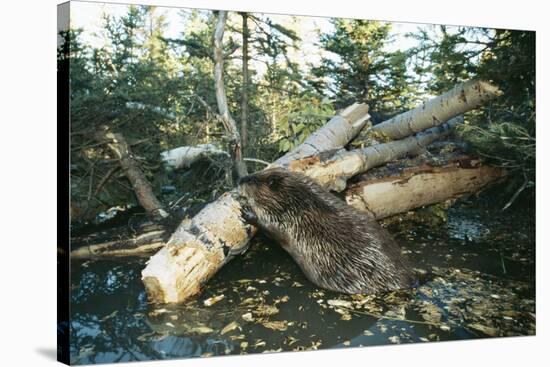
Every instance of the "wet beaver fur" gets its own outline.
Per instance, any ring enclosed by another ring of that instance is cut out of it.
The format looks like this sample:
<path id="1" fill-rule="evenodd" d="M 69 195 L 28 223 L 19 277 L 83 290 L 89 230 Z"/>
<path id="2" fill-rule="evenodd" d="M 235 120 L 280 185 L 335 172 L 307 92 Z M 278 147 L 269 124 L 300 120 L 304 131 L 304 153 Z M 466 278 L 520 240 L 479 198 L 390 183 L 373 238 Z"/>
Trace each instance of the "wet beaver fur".
<path id="1" fill-rule="evenodd" d="M 399 247 L 387 231 L 373 219 L 347 204 L 304 175 L 279 168 L 270 168 L 242 178 L 239 183 L 238 190 L 243 206 L 243 219 L 254 225 L 278 242 L 294 259 L 310 281 L 322 288 L 349 294 L 379 292 L 411 287 L 416 282 L 413 274 L 402 257 Z"/>

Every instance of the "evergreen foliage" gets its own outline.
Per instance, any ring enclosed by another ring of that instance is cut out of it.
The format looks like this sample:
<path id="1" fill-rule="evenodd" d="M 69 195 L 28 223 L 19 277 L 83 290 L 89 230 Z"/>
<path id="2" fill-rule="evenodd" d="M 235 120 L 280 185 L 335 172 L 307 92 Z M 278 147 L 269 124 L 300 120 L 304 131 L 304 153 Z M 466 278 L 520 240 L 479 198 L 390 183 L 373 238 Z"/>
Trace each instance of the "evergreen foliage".
<path id="1" fill-rule="evenodd" d="M 487 79 L 497 84 L 504 92 L 503 96 L 488 106 L 467 115 L 467 124 L 458 132 L 469 144 L 471 150 L 495 164 L 508 167 L 516 179 L 511 181 L 513 191 L 533 187 L 535 170 L 535 32 L 425 25 L 407 36 L 417 43 L 409 49 L 394 50 L 395 38 L 391 24 L 379 21 L 336 19 L 331 21 L 332 28 L 320 32 L 317 46 L 321 56 L 319 62 L 314 63 L 297 56 L 305 42 L 296 17 L 288 16 L 288 22 L 263 14 L 249 14 L 248 142 L 244 156 L 271 161 L 300 143 L 340 109 L 354 102 L 368 102 L 375 122 L 413 107 L 420 101 L 447 90 L 459 82 L 474 78 Z M 108 151 L 89 136 L 103 125 L 124 135 L 141 167 L 159 195 L 164 186 L 176 183 L 187 190 L 185 175 L 174 176 L 165 172 L 159 161 L 161 151 L 181 146 L 214 143 L 222 149 L 227 149 L 223 128 L 211 113 L 216 111 L 212 56 L 213 12 L 200 10 L 181 10 L 181 33 L 176 37 L 167 37 L 168 21 L 162 10 L 151 6 L 127 6 L 127 12 L 121 16 L 104 15 L 100 35 L 103 45 L 96 48 L 87 43 L 86 29 L 73 29 L 61 35 L 66 41 L 58 50 L 58 61 L 70 61 L 71 105 L 71 168 L 72 200 L 82 204 L 91 216 L 110 207 L 135 202 L 131 187 Z M 242 19 L 240 13 L 230 13 L 225 38 L 225 83 L 229 106 L 232 116 L 241 116 L 242 70 Z M 207 164 L 204 179 L 211 187 L 201 191 L 206 201 L 225 190 L 224 162 L 214 161 Z"/>

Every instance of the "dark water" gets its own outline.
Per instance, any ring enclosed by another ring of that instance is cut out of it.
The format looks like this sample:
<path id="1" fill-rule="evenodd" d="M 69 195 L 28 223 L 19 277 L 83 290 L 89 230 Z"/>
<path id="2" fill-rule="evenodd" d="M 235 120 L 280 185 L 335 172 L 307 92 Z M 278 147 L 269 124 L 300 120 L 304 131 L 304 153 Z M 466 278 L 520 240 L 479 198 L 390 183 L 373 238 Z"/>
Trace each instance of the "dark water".
<path id="1" fill-rule="evenodd" d="M 257 237 L 248 252 L 229 263 L 208 284 L 200 296 L 184 306 L 156 306 L 149 304 L 139 275 L 144 265 L 144 259 L 72 262 L 71 361 L 76 364 L 103 363 L 109 362 L 332 348 L 446 340 L 458 340 L 497 336 L 533 335 L 535 331 L 535 248 L 534 215 L 483 208 L 463 202 L 452 207 L 448 213 L 448 221 L 440 226 L 430 227 L 407 221 L 387 227 L 400 242 L 404 251 L 417 269 L 428 272 L 423 283 L 417 289 L 372 296 L 347 296 L 315 288 L 308 282 L 288 255 L 276 245 L 261 237 Z M 204 300 L 210 300 L 214 305 L 204 306 Z"/>

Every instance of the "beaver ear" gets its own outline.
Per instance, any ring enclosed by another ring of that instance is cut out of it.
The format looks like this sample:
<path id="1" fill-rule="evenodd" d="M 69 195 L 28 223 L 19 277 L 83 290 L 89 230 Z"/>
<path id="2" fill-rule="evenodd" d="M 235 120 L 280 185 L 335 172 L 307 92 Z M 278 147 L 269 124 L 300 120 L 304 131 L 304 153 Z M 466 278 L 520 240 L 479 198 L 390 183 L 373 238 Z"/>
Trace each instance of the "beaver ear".
<path id="1" fill-rule="evenodd" d="M 269 187 L 273 190 L 278 189 L 282 182 L 283 178 L 283 177 L 276 175 L 274 175 L 270 177 L 268 183 Z"/>

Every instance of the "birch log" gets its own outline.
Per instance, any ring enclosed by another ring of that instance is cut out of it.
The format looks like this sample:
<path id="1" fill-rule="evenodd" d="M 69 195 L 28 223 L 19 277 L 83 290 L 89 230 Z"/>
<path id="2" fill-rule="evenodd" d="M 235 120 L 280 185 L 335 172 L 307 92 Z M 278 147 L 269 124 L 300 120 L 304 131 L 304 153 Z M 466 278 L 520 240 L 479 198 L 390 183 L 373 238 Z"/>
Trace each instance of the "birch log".
<path id="1" fill-rule="evenodd" d="M 249 241 L 255 233 L 256 229 L 244 223 L 241 218 L 240 205 L 236 199 L 236 192 L 234 190 L 226 193 L 206 207 L 189 222 L 182 223 L 169 239 L 166 245 L 150 258 L 142 273 L 142 279 L 150 300 L 159 303 L 170 303 L 181 302 L 198 292 L 203 284 L 236 255 L 246 250 Z M 298 147 L 272 164 L 283 166 L 290 157 L 303 157 L 314 152 L 320 152 L 344 146 L 358 133 L 368 120 L 368 107 L 363 104 L 354 104 L 337 115 L 305 142 L 310 147 L 306 148 Z"/>
<path id="2" fill-rule="evenodd" d="M 495 182 L 506 176 L 506 171 L 500 168 L 484 165 L 476 158 L 465 156 L 461 156 L 442 166 L 425 165 L 406 168 L 390 176 L 368 178 L 348 188 L 345 193 L 347 203 L 369 214 L 375 218 L 380 219 L 427 205 L 440 202 L 478 191 L 487 185 Z"/>
<path id="3" fill-rule="evenodd" d="M 368 112 L 368 105 L 355 103 L 341 111 L 322 127 L 307 137 L 303 143 L 280 158 L 270 166 L 288 166 L 292 161 L 320 154 L 324 152 L 342 148 L 350 142 L 357 135 L 370 119 Z"/>
<path id="4" fill-rule="evenodd" d="M 418 107 L 396 116 L 379 124 L 374 126 L 371 131 L 393 140 L 404 138 L 413 134 L 441 124 L 456 116 L 460 115 L 466 112 L 479 107 L 488 101 L 501 95 L 502 93 L 499 89 L 486 81 L 478 80 L 473 80 L 457 85 L 449 91 L 424 103 Z"/>
<path id="5" fill-rule="evenodd" d="M 448 135 L 453 127 L 464 121 L 461 115 L 440 126 L 435 127 L 401 140 L 392 141 L 351 151 L 347 151 L 343 150 L 338 152 L 333 156 L 325 160 L 319 156 L 312 157 L 294 161 L 290 163 L 289 168 L 294 171 L 299 171 L 314 179 L 327 189 L 339 192 L 345 189 L 348 179 L 358 174 L 396 159 L 404 157 L 406 155 L 416 155 L 423 151 L 425 147 L 436 140 L 444 137 Z"/>
<path id="6" fill-rule="evenodd" d="M 160 156 L 166 167 L 174 169 L 187 168 L 191 166 L 192 164 L 205 157 L 217 155 L 223 155 L 229 157 L 228 153 L 220 149 L 216 146 L 212 144 L 200 144 L 195 146 L 184 146 L 161 152 Z"/>

